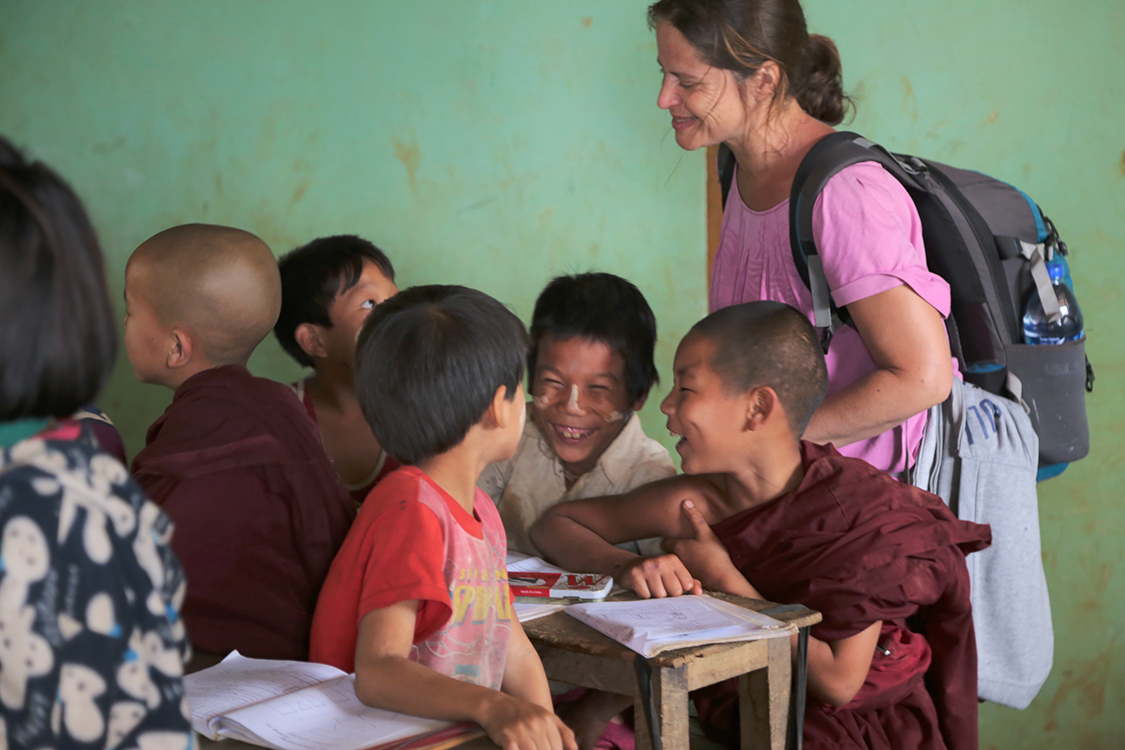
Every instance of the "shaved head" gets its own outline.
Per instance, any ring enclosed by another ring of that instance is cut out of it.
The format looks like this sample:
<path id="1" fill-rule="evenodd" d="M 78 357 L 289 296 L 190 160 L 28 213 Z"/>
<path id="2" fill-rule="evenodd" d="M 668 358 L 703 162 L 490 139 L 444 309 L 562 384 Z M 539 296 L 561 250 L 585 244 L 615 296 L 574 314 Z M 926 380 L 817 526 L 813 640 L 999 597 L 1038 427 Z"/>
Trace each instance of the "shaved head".
<path id="1" fill-rule="evenodd" d="M 252 352 L 272 329 L 279 315 L 281 302 L 280 278 L 275 258 L 266 244 L 254 234 L 233 228 L 201 224 L 188 224 L 160 232 L 141 244 L 130 258 L 126 272 L 132 290 L 146 302 L 163 325 L 186 328 L 213 364 L 245 364 Z"/>
<path id="2" fill-rule="evenodd" d="M 787 304 L 771 301 L 756 301 L 723 308 L 711 314 L 695 325 L 685 338 L 697 336 L 706 338 L 715 345 L 715 353 L 709 367 L 722 379 L 724 387 L 729 393 L 742 393 L 761 386 L 773 388 L 784 407 L 795 438 L 802 435 L 812 415 L 825 396 L 828 381 L 824 355 L 815 329 L 804 315 Z"/>

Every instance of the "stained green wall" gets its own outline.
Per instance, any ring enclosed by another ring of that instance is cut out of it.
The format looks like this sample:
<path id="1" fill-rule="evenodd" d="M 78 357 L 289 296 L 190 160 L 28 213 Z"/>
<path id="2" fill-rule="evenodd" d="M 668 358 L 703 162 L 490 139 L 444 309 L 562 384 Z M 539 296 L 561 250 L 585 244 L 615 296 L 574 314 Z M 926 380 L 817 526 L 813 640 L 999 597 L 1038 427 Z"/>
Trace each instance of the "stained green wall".
<path id="1" fill-rule="evenodd" d="M 489 291 L 527 318 L 536 293 L 552 274 L 597 268 L 623 274 L 638 283 L 659 315 L 659 366 L 666 379 L 675 342 L 704 311 L 704 161 L 675 147 L 665 115 L 656 109 L 655 47 L 643 19 L 644 2 L 486 2 L 479 0 L 388 2 L 72 2 L 4 0 L 0 4 L 0 130 L 60 169 L 86 199 L 107 250 L 111 287 L 119 297 L 123 265 L 134 245 L 161 228 L 188 221 L 228 223 L 259 233 L 278 253 L 318 235 L 350 231 L 372 238 L 393 256 L 403 283 L 458 282 Z M 1023 186 L 1049 211 L 1074 252 L 1073 271 L 1100 380 L 1089 402 L 1094 447 L 1090 457 L 1040 489 L 1044 553 L 1053 599 L 1057 637 L 1055 668 L 1039 699 L 1024 713 L 985 704 L 982 713 L 982 748 L 1119 747 L 1125 732 L 1125 651 L 1118 639 L 1125 608 L 1122 602 L 1122 509 L 1123 339 L 1112 312 L 1125 303 L 1120 245 L 1125 232 L 1125 6 L 1118 0 L 1063 3 L 1048 0 L 806 0 L 810 27 L 836 39 L 860 110 L 853 127 L 895 148 L 978 168 Z M 101 403 L 119 423 L 132 453 L 169 397 L 162 389 L 137 385 L 123 359 Z M 285 380 L 299 373 L 270 339 L 250 363 L 255 372 Z M 643 415 L 649 434 L 664 436 L 654 401 Z"/>

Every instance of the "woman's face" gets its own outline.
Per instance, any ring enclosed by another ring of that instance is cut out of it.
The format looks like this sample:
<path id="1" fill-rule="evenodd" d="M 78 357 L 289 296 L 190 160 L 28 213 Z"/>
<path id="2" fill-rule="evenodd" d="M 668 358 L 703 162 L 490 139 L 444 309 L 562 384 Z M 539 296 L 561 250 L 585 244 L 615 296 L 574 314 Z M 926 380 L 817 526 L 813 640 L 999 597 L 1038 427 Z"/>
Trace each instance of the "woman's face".
<path id="1" fill-rule="evenodd" d="M 656 34 L 659 63 L 663 76 L 657 105 L 670 113 L 677 143 L 685 150 L 692 150 L 743 137 L 746 127 L 746 109 L 742 88 L 731 71 L 715 68 L 700 58 L 696 50 L 680 32 L 666 20 L 657 24 Z"/>

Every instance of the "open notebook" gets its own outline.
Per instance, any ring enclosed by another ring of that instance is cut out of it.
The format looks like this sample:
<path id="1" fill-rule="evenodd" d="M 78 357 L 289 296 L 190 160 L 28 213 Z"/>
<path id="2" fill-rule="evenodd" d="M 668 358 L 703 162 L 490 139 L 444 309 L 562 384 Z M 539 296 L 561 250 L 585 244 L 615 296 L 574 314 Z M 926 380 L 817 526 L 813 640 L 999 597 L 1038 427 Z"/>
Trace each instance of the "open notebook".
<path id="1" fill-rule="evenodd" d="M 251 659 L 234 652 L 211 668 L 184 677 L 184 684 L 191 707 L 193 729 L 212 740 L 228 738 L 279 750 L 361 750 L 367 748 L 415 750 L 450 746 L 482 734 L 477 726 L 408 716 L 365 706 L 355 696 L 354 677 L 328 665 L 290 661 Z"/>
<path id="2" fill-rule="evenodd" d="M 797 632 L 797 628 L 770 617 L 706 595 L 686 596 L 619 602 L 582 603 L 565 608 L 566 613 L 646 657 L 651 657 L 669 650 L 716 643 L 744 641 L 787 636 Z"/>

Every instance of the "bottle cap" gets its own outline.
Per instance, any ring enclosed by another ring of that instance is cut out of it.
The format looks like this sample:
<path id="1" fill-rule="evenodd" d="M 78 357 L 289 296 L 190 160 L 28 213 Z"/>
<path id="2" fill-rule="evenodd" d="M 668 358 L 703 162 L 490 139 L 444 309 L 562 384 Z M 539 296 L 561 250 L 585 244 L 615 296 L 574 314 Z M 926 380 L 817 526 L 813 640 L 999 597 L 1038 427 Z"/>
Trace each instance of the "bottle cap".
<path id="1" fill-rule="evenodd" d="M 1066 274 L 1066 269 L 1061 263 L 1047 262 L 1047 267 L 1049 278 L 1053 281 L 1060 281 L 1064 279 Z"/>

